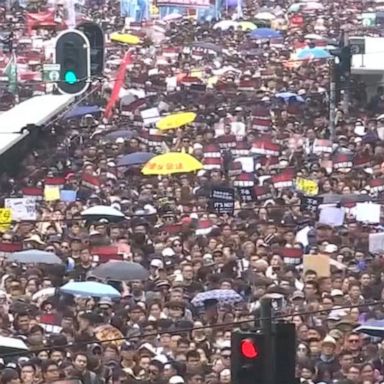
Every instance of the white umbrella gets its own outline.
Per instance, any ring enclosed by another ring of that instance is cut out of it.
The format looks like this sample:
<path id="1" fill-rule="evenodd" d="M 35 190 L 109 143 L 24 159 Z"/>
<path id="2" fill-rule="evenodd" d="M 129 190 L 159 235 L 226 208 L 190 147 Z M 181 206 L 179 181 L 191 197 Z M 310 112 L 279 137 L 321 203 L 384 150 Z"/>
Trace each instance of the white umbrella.
<path id="1" fill-rule="evenodd" d="M 324 8 L 324 7 L 321 3 L 317 2 L 306 2 L 308 3 L 303 3 L 302 7 L 306 10 L 323 10 Z"/>
<path id="2" fill-rule="evenodd" d="M 98 205 L 84 210 L 81 214 L 83 217 L 86 216 L 110 216 L 124 218 L 124 214 L 120 211 L 110 206 Z"/>
<path id="3" fill-rule="evenodd" d="M 267 12 L 261 12 L 255 15 L 255 19 L 262 20 L 268 20 L 268 21 L 276 19 L 276 17 L 273 13 Z"/>
<path id="4" fill-rule="evenodd" d="M 321 35 L 312 33 L 313 34 L 308 34 L 304 36 L 305 39 L 312 40 L 325 40 L 327 39 L 322 36 Z"/>
<path id="5" fill-rule="evenodd" d="M 24 351 L 28 351 L 29 350 L 26 344 L 21 340 L 16 338 L 0 336 L 0 354 L 7 354 Z"/>
<path id="6" fill-rule="evenodd" d="M 223 20 L 215 24 L 213 28 L 216 29 L 227 30 L 232 27 L 233 28 L 237 28 L 238 24 L 237 22 L 230 20 Z"/>
<path id="7" fill-rule="evenodd" d="M 32 300 L 33 301 L 37 301 L 41 298 L 44 297 L 44 298 L 52 296 L 56 295 L 55 294 L 55 288 L 53 287 L 49 287 L 40 290 L 34 294 L 33 293 Z"/>

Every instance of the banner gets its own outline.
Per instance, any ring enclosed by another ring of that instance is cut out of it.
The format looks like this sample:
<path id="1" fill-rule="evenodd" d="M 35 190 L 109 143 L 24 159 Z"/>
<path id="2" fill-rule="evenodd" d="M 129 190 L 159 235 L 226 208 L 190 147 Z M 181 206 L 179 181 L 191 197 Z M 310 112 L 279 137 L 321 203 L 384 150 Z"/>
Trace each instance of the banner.
<path id="1" fill-rule="evenodd" d="M 233 215 L 235 207 L 235 191 L 233 188 L 219 187 L 214 187 L 211 191 L 210 201 L 209 204 L 211 209 L 218 214 L 226 214 Z"/>
<path id="2" fill-rule="evenodd" d="M 33 198 L 6 198 L 4 204 L 5 208 L 11 209 L 13 220 L 17 220 L 22 221 L 22 220 L 33 221 L 37 220 L 36 200 Z"/>
<path id="3" fill-rule="evenodd" d="M 319 188 L 317 182 L 313 180 L 302 178 L 296 178 L 295 185 L 296 183 L 296 189 L 301 192 L 308 196 L 315 196 L 319 193 Z"/>
<path id="4" fill-rule="evenodd" d="M 124 83 L 125 79 L 125 74 L 127 66 L 132 63 L 132 57 L 130 53 L 126 53 L 126 54 L 123 60 L 120 65 L 115 82 L 111 96 L 105 110 L 104 115 L 107 119 L 111 116 L 112 112 L 112 110 L 117 100 L 118 100 L 120 91 Z"/>

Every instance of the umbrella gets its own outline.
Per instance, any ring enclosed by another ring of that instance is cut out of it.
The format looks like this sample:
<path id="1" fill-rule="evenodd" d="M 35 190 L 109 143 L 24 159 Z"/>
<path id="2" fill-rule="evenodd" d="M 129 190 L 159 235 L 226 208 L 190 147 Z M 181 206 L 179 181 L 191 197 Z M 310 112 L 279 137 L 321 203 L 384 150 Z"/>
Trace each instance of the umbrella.
<path id="1" fill-rule="evenodd" d="M 196 118 L 196 113 L 190 112 L 179 112 L 181 113 L 177 113 L 166 116 L 157 121 L 156 126 L 158 129 L 164 131 L 164 130 L 175 129 L 188 124 L 192 123 Z"/>
<path id="2" fill-rule="evenodd" d="M 311 40 L 326 40 L 328 39 L 320 35 L 312 33 L 313 34 L 308 34 L 304 36 L 304 39 Z"/>
<path id="3" fill-rule="evenodd" d="M 114 141 L 120 138 L 122 138 L 126 140 L 128 140 L 137 135 L 135 134 L 137 133 L 127 130 L 115 130 L 117 131 L 107 132 L 103 138 L 103 139 L 107 141 Z"/>
<path id="4" fill-rule="evenodd" d="M 29 250 L 17 252 L 12 254 L 7 257 L 7 261 L 12 262 L 23 263 L 23 264 L 27 263 L 36 264 L 38 263 L 43 264 L 62 264 L 62 260 L 57 256 L 54 253 L 43 251 L 36 249 Z"/>
<path id="5" fill-rule="evenodd" d="M 272 29 L 270 28 L 260 28 L 255 30 L 250 33 L 250 37 L 253 39 L 272 39 L 281 38 L 282 36 L 280 32 Z"/>
<path id="6" fill-rule="evenodd" d="M 153 158 L 143 167 L 142 172 L 145 175 L 166 175 L 178 173 L 186 173 L 196 171 L 203 168 L 203 164 L 194 157 L 186 153 L 174 152 L 171 152 L 160 155 Z"/>
<path id="7" fill-rule="evenodd" d="M 123 34 L 115 32 L 117 33 L 111 33 L 111 41 L 131 45 L 138 45 L 140 42 L 140 38 L 137 36 L 130 34 Z"/>
<path id="8" fill-rule="evenodd" d="M 307 3 L 302 3 L 302 7 L 303 9 L 308 11 L 309 10 L 323 10 L 324 8 L 323 4 L 322 4 L 318 2 L 305 2 Z"/>
<path id="9" fill-rule="evenodd" d="M 193 47 L 199 48 L 212 51 L 216 53 L 220 53 L 222 50 L 223 49 L 219 46 L 213 43 L 207 42 L 194 42 L 190 45 Z"/>
<path id="10" fill-rule="evenodd" d="M 275 95 L 275 96 L 279 98 L 283 98 L 284 100 L 288 100 L 293 97 L 296 98 L 296 101 L 303 102 L 304 102 L 304 99 L 300 96 L 292 92 L 282 92 Z"/>
<path id="11" fill-rule="evenodd" d="M 243 301 L 242 296 L 238 294 L 238 293 L 231 289 L 214 289 L 206 292 L 198 293 L 192 300 L 192 304 L 197 307 L 199 306 L 203 306 L 205 301 L 213 299 L 217 300 L 221 304 L 234 304 Z"/>
<path id="12" fill-rule="evenodd" d="M 118 290 L 111 286 L 110 285 L 92 281 L 87 281 L 85 282 L 70 282 L 61 287 L 60 291 L 64 293 L 69 294 L 76 296 L 91 297 L 89 296 L 96 297 L 108 297 L 112 299 L 116 298 L 120 298 L 120 294 Z"/>
<path id="13" fill-rule="evenodd" d="M 237 23 L 242 30 L 251 31 L 257 29 L 257 25 L 249 21 L 241 21 Z"/>
<path id="14" fill-rule="evenodd" d="M 276 19 L 276 17 L 273 13 L 269 12 L 261 12 L 256 15 L 255 14 L 255 19 L 262 20 L 266 20 L 268 21 Z"/>
<path id="15" fill-rule="evenodd" d="M 295 3 L 293 4 L 289 7 L 287 11 L 290 12 L 295 13 L 300 11 L 301 5 L 300 3 Z"/>
<path id="16" fill-rule="evenodd" d="M 29 350 L 26 344 L 21 340 L 16 338 L 0 336 L 0 355 L 4 355 L 14 353 L 27 351 Z"/>
<path id="17" fill-rule="evenodd" d="M 118 167 L 122 167 L 139 166 L 146 163 L 155 156 L 153 153 L 147 152 L 136 152 L 129 154 L 122 157 L 118 160 L 117 165 Z"/>
<path id="18" fill-rule="evenodd" d="M 330 53 L 323 49 L 318 47 L 313 47 L 315 48 L 305 48 L 301 50 L 297 53 L 297 58 L 301 60 L 312 59 L 324 59 L 329 58 L 331 57 Z"/>
<path id="19" fill-rule="evenodd" d="M 94 106 L 78 106 L 75 108 L 69 111 L 65 114 L 63 118 L 65 119 L 69 119 L 78 118 L 88 114 L 96 114 L 100 112 L 100 107 L 96 105 L 92 105 Z"/>
<path id="20" fill-rule="evenodd" d="M 148 271 L 139 263 L 122 261 L 107 261 L 109 262 L 100 265 L 91 271 L 91 276 L 97 278 L 104 280 L 127 281 L 142 280 L 146 280 L 149 275 Z"/>
<path id="21" fill-rule="evenodd" d="M 94 220 L 96 221 L 100 219 L 106 219 L 110 221 L 120 221 L 124 219 L 124 214 L 118 210 L 110 206 L 97 205 L 90 208 L 84 210 L 81 214 L 81 216 L 87 220 Z"/>
<path id="22" fill-rule="evenodd" d="M 236 28 L 238 27 L 238 23 L 234 21 L 230 20 L 222 20 L 214 25 L 213 29 L 216 29 L 227 30 L 230 28 Z"/>
<path id="23" fill-rule="evenodd" d="M 42 298 L 47 298 L 51 296 L 54 296 L 56 291 L 56 288 L 52 287 L 47 287 L 49 288 L 44 288 L 40 290 L 33 294 L 32 299 L 32 301 L 37 301 Z"/>
<path id="24" fill-rule="evenodd" d="M 383 338 L 384 336 L 384 320 L 370 320 L 354 329 L 355 332 L 358 332 L 366 334 L 374 337 L 378 337 Z"/>

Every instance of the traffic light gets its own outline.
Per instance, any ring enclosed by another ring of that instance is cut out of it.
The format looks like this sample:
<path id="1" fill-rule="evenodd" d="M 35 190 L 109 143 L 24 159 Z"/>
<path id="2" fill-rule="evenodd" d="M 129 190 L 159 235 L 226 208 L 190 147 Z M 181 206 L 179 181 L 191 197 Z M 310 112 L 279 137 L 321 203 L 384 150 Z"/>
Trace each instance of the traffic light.
<path id="1" fill-rule="evenodd" d="M 86 22 L 77 26 L 77 30 L 81 31 L 87 38 L 89 42 L 90 46 L 90 56 L 91 76 L 99 76 L 103 74 L 105 57 L 104 50 L 105 43 L 104 34 L 102 28 L 98 25 L 94 23 L 90 22 Z"/>
<path id="2" fill-rule="evenodd" d="M 59 91 L 64 94 L 78 95 L 86 91 L 90 84 L 90 46 L 87 38 L 82 32 L 75 30 L 69 30 L 61 33 L 58 37 L 56 42 L 55 57 L 55 63 L 60 65 L 60 73 L 59 80 L 57 83 Z"/>
<path id="3" fill-rule="evenodd" d="M 239 332 L 241 331 L 232 333 L 231 344 L 231 364 L 232 384 L 266 384 L 266 366 L 267 352 L 266 335 L 259 331 L 253 332 Z"/>
<path id="4" fill-rule="evenodd" d="M 340 81 L 343 82 L 350 78 L 351 73 L 352 61 L 352 52 L 350 46 L 345 46 L 337 49 L 330 50 L 331 56 L 332 54 L 335 58 L 336 75 L 340 76 Z"/>
<path id="5" fill-rule="evenodd" d="M 296 351 L 296 333 L 294 324 L 288 323 L 277 323 L 273 326 L 275 327 L 273 341 L 274 339 L 275 366 L 278 368 L 275 372 L 275 384 L 280 384 L 295 383 Z"/>

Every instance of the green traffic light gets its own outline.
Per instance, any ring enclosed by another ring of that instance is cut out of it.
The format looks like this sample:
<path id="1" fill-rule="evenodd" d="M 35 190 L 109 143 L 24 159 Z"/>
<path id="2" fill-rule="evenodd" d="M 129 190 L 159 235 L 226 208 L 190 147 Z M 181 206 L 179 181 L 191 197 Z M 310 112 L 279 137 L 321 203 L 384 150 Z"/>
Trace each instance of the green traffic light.
<path id="1" fill-rule="evenodd" d="M 77 77 L 75 73 L 76 72 L 71 71 L 67 71 L 65 74 L 64 78 L 65 82 L 69 84 L 73 84 L 77 82 Z"/>

